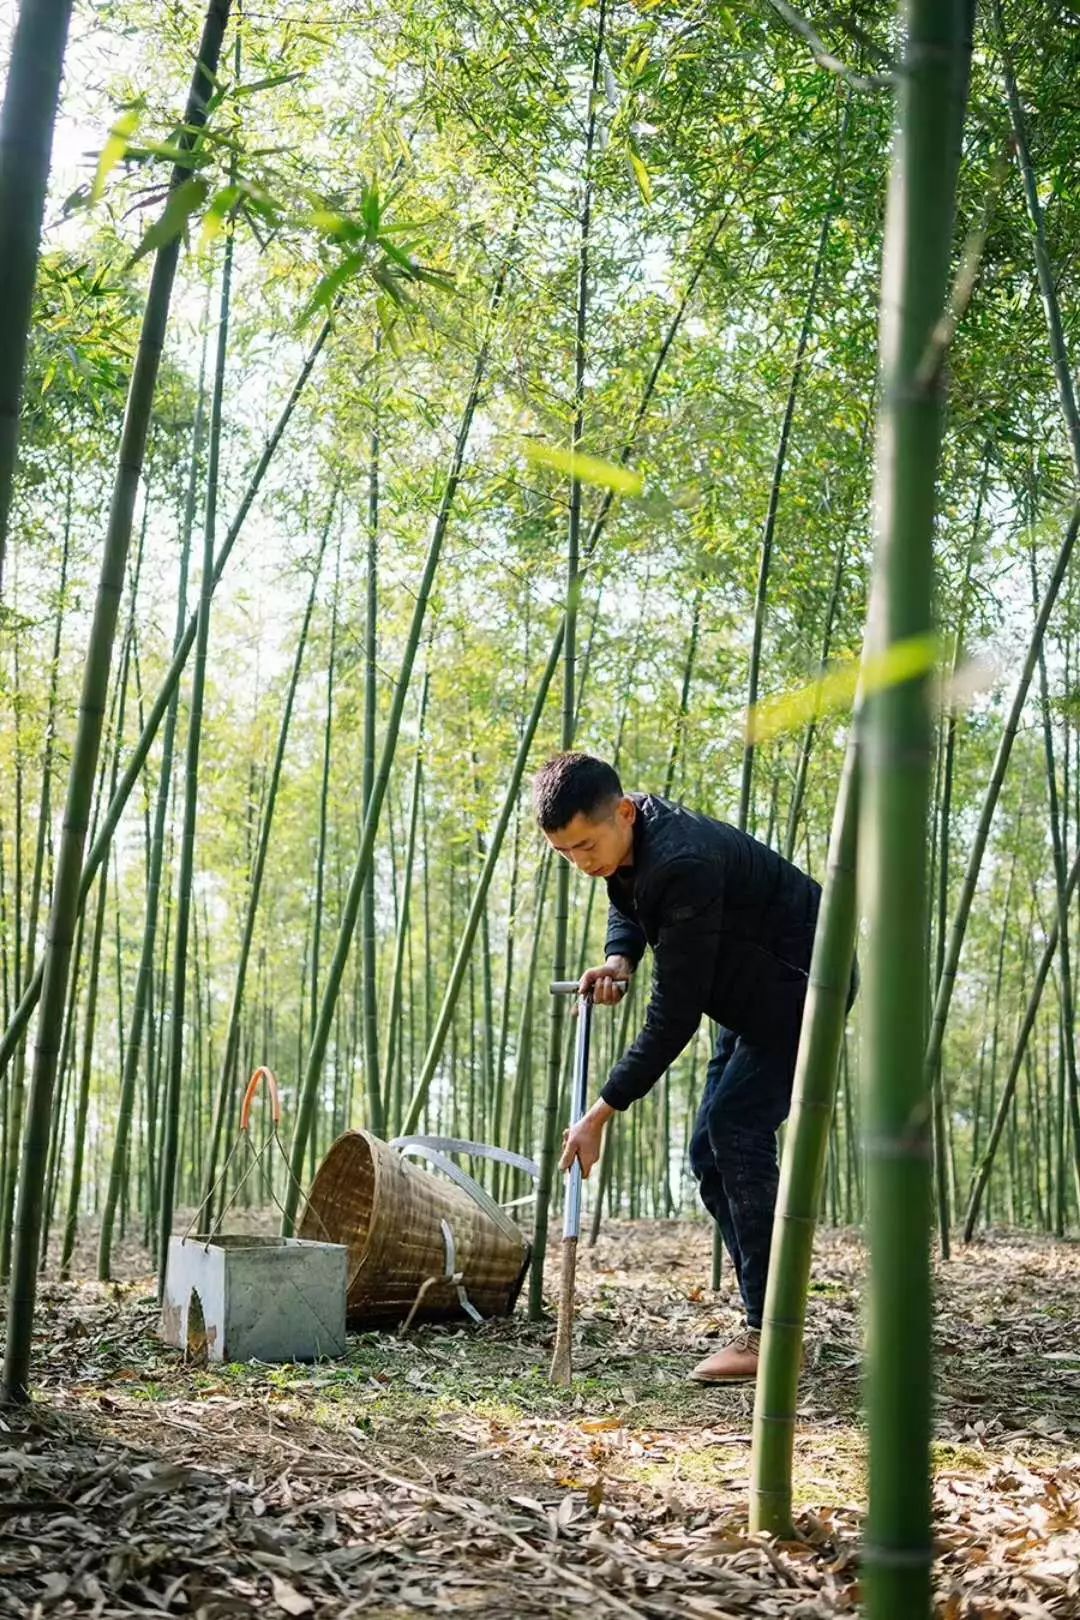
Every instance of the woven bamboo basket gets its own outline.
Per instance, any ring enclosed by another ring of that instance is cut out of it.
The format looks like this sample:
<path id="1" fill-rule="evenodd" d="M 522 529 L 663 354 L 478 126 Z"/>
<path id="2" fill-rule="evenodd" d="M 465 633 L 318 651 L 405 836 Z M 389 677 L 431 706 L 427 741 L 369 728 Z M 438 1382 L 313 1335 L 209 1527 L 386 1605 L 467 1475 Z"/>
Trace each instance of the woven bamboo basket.
<path id="1" fill-rule="evenodd" d="M 523 1233 L 512 1239 L 468 1194 L 449 1181 L 410 1163 L 383 1141 L 365 1131 L 347 1131 L 333 1143 L 314 1177 L 299 1227 L 299 1235 L 347 1245 L 347 1320 L 353 1328 L 401 1322 L 416 1308 L 413 1320 L 446 1320 L 463 1314 L 457 1286 L 445 1277 L 448 1256 L 441 1221 L 452 1230 L 456 1267 L 469 1300 L 482 1317 L 510 1315 L 516 1302 L 529 1264 L 530 1246 Z"/>

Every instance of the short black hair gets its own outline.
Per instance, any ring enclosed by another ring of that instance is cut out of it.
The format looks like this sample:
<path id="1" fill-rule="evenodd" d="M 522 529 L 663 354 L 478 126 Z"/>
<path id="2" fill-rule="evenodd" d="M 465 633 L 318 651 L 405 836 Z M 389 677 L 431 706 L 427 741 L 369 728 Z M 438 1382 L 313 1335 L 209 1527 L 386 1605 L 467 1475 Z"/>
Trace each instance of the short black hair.
<path id="1" fill-rule="evenodd" d="M 553 832 L 565 827 L 579 812 L 591 819 L 598 819 L 597 813 L 624 795 L 616 770 L 605 761 L 581 752 L 565 752 L 547 761 L 533 779 L 533 801 L 539 825 L 544 831 Z"/>

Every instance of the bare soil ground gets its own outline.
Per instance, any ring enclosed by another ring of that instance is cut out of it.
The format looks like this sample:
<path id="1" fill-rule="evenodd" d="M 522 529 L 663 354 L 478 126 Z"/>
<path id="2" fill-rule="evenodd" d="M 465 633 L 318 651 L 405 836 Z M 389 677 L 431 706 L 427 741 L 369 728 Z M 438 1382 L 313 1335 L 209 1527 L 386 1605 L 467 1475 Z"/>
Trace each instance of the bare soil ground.
<path id="1" fill-rule="evenodd" d="M 702 1223 L 613 1224 L 581 1261 L 574 1389 L 558 1392 L 546 1381 L 553 1325 L 527 1323 L 522 1307 L 510 1322 L 351 1337 L 345 1360 L 311 1366 L 191 1366 L 159 1343 L 148 1258 L 132 1243 L 119 1251 L 120 1283 L 43 1283 L 32 1407 L 0 1413 L 0 1615 L 26 1617 L 169 1615 L 221 1620 L 265 1614 L 382 1620 L 450 1610 L 520 1619 L 577 1612 L 713 1620 L 821 1620 L 859 1607 L 858 1535 L 866 1497 L 859 1377 L 864 1253 L 853 1234 L 822 1233 L 815 1267 L 796 1457 L 798 1540 L 781 1544 L 747 1534 L 745 1513 L 753 1389 L 712 1390 L 685 1381 L 692 1363 L 739 1324 L 729 1283 L 717 1296 L 707 1291 L 708 1236 Z M 936 1587 L 941 1620 L 1080 1620 L 1080 1245 L 995 1235 L 939 1267 L 936 1333 Z M 92 1242 L 78 1258 L 92 1274 Z"/>

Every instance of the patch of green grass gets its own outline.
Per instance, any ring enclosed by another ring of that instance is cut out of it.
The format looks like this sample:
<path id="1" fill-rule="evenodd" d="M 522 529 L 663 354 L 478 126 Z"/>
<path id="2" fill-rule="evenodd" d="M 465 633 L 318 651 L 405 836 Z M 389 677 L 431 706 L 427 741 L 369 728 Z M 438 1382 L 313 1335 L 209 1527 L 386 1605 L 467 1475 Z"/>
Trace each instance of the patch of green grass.
<path id="1" fill-rule="evenodd" d="M 171 1400 L 176 1392 L 160 1382 L 151 1381 L 128 1385 L 124 1393 L 135 1401 L 158 1402 Z"/>
<path id="2" fill-rule="evenodd" d="M 722 1489 L 727 1497 L 744 1486 L 749 1463 L 749 1448 L 712 1446 L 705 1448 L 686 1447 L 669 1460 L 623 1461 L 618 1471 L 623 1478 L 631 1479 L 655 1489 L 665 1489 L 685 1483 Z"/>
<path id="3" fill-rule="evenodd" d="M 986 1452 L 975 1446 L 949 1441 L 933 1441 L 931 1445 L 931 1458 L 933 1471 L 945 1470 L 952 1471 L 965 1470 L 981 1473 L 988 1467 L 991 1461 Z"/>

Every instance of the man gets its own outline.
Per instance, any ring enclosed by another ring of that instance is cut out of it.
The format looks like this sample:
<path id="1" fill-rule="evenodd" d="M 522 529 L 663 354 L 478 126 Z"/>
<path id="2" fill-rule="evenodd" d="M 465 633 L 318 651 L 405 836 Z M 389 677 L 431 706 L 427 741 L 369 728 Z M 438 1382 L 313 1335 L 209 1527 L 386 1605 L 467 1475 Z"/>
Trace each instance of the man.
<path id="1" fill-rule="evenodd" d="M 579 984 L 599 1004 L 616 1004 L 648 945 L 654 950 L 654 983 L 643 1029 L 612 1070 L 596 1102 L 564 1138 L 563 1171 L 578 1158 L 585 1176 L 599 1158 L 606 1121 L 650 1090 L 692 1038 L 704 1014 L 721 1025 L 688 1155 L 704 1205 L 718 1223 L 736 1274 L 746 1313 L 746 1330 L 694 1368 L 691 1377 L 707 1383 L 747 1382 L 756 1376 L 773 1215 L 778 1183 L 776 1131 L 789 1112 L 799 1035 L 821 890 L 816 882 L 763 844 L 733 827 L 644 793 L 625 793 L 612 766 L 584 753 L 567 753 L 550 760 L 533 779 L 534 804 L 539 824 L 550 845 L 589 877 L 605 880 L 610 904 L 603 966 L 587 970 Z"/>

